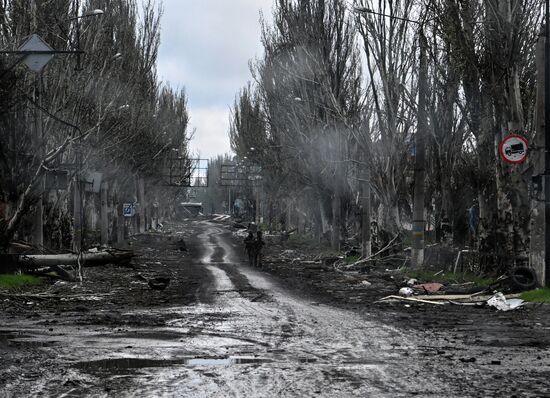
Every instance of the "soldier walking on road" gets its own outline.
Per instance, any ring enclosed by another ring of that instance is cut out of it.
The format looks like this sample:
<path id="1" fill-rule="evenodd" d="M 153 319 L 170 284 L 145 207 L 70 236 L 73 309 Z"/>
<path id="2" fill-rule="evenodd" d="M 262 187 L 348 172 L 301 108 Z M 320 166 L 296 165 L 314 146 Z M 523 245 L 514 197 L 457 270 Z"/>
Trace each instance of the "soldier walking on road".
<path id="1" fill-rule="evenodd" d="M 253 258 L 254 256 L 253 265 L 256 266 L 261 267 L 262 264 L 261 259 L 261 253 L 262 249 L 265 244 L 262 237 L 262 232 L 258 230 L 257 235 L 257 236 L 254 242 L 253 249 Z"/>
<path id="2" fill-rule="evenodd" d="M 250 230 L 247 236 L 244 240 L 245 250 L 247 253 L 249 260 L 249 264 L 250 266 L 254 266 L 254 259 L 255 261 L 254 255 L 254 251 L 255 241 L 253 233 Z"/>

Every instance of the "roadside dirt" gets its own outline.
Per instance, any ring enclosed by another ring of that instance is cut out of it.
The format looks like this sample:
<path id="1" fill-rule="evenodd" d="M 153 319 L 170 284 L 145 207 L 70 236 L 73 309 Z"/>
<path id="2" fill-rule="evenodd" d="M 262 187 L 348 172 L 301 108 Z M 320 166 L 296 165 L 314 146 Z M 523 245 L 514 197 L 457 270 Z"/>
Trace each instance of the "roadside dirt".
<path id="1" fill-rule="evenodd" d="M 242 243 L 226 225 L 198 220 L 166 226 L 172 232 L 144 234 L 130 240 L 137 254 L 133 268 L 107 266 L 86 268 L 85 283 L 48 283 L 20 291 L 0 291 L 0 396 L 234 396 L 266 397 L 281 396 L 376 396 L 393 397 L 424 396 L 453 397 L 550 396 L 550 318 L 546 306 L 529 306 L 504 314 L 488 308 L 372 303 L 378 298 L 395 292 L 396 286 L 386 273 L 347 275 L 324 268 L 316 268 L 306 262 L 306 253 L 283 253 L 286 248 L 268 244 L 264 268 L 254 270 L 246 265 Z M 152 290 L 146 281 L 156 277 L 170 277 L 170 285 L 163 291 Z"/>
<path id="2" fill-rule="evenodd" d="M 379 319 L 405 333 L 418 335 L 420 342 L 420 355 L 433 362 L 434 367 L 453 369 L 447 373 L 450 387 L 454 388 L 448 395 L 460 395 L 460 391 L 467 396 L 550 396 L 550 305 L 536 304 L 526 304 L 516 311 L 500 312 L 490 307 L 476 307 L 447 304 L 439 306 L 420 303 L 398 302 L 376 303 L 381 297 L 398 294 L 402 275 L 379 267 L 362 272 L 339 273 L 332 267 L 318 267 L 307 262 L 316 257 L 316 253 L 290 249 L 277 241 L 266 246 L 263 269 L 280 277 L 295 290 L 306 292 L 321 302 Z M 465 380 L 469 385 L 465 390 Z"/>

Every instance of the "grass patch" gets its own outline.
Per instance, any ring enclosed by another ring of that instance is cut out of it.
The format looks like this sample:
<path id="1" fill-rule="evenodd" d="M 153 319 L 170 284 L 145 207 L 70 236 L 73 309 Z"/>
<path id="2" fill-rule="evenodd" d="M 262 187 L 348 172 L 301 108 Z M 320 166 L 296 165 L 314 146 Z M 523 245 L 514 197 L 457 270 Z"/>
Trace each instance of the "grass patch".
<path id="1" fill-rule="evenodd" d="M 345 262 L 346 264 L 350 264 L 354 263 L 360 259 L 362 257 L 358 255 L 352 255 L 354 256 L 349 256 L 345 257 Z"/>
<path id="2" fill-rule="evenodd" d="M 41 279 L 37 277 L 31 275 L 21 274 L 16 275 L 12 274 L 0 274 L 0 287 L 8 288 L 12 288 L 30 285 L 36 285 L 41 283 Z"/>
<path id="3" fill-rule="evenodd" d="M 320 247 L 318 240 L 312 237 L 308 236 L 301 235 L 296 233 L 294 233 L 289 236 L 289 239 L 285 242 L 287 246 L 294 248 L 303 248 L 316 249 Z"/>
<path id="4" fill-rule="evenodd" d="M 520 298 L 524 300 L 524 301 L 540 303 L 550 303 L 550 288 L 541 288 L 537 289 L 528 291 L 521 293 Z"/>
<path id="5" fill-rule="evenodd" d="M 472 282 L 477 286 L 489 286 L 496 281 L 492 278 L 488 278 L 466 272 L 461 272 L 457 273 L 447 272 L 438 273 L 437 271 L 423 270 L 419 270 L 408 268 L 402 270 L 403 274 L 411 278 L 417 279 L 422 282 L 438 282 L 443 284 L 456 283 L 463 283 Z"/>

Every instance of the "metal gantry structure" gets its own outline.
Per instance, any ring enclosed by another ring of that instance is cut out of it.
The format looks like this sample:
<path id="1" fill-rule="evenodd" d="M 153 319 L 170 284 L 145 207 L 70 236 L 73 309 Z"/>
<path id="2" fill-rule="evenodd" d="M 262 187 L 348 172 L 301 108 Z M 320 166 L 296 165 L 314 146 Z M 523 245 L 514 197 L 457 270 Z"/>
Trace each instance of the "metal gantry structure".
<path id="1" fill-rule="evenodd" d="M 220 178 L 219 182 L 221 186 L 228 186 L 228 212 L 231 213 L 232 193 L 232 188 L 236 190 L 243 190 L 247 188 L 252 189 L 255 199 L 255 219 L 258 224 L 260 221 L 260 189 L 263 177 L 261 166 L 245 161 L 235 161 L 233 162 L 220 164 Z"/>
<path id="2" fill-rule="evenodd" d="M 180 155 L 173 156 L 171 152 L 171 156 L 167 159 L 166 164 L 162 173 L 162 179 L 167 186 L 178 187 L 201 188 L 208 187 L 208 175 L 209 159 L 192 158 L 192 159 Z"/>

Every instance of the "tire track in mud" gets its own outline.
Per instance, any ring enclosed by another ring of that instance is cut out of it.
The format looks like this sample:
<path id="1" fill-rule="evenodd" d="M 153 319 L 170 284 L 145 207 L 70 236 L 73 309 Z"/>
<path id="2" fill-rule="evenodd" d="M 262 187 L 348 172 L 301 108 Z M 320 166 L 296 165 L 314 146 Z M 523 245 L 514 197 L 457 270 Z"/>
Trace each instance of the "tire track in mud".
<path id="1" fill-rule="evenodd" d="M 312 392 L 323 395 L 323 391 L 330 391 L 334 394 L 357 395 L 385 391 L 390 385 L 392 391 L 409 391 L 413 383 L 394 366 L 388 369 L 391 361 L 387 354 L 398 356 L 411 347 L 407 344 L 402 347 L 395 347 L 387 344 L 388 335 L 393 335 L 397 341 L 403 337 L 394 330 L 387 330 L 374 323 L 369 323 L 353 314 L 323 306 L 313 306 L 294 296 L 283 288 L 273 285 L 259 270 L 242 265 L 246 260 L 243 257 L 237 271 L 248 284 L 261 291 L 269 291 L 273 298 L 270 303 L 276 310 L 278 317 L 274 322 L 278 337 L 270 353 L 282 363 L 295 371 L 287 372 L 277 368 L 275 371 L 281 379 L 279 387 L 275 384 L 270 386 L 272 394 L 278 395 L 304 395 L 309 396 Z M 238 264 L 238 252 L 230 242 L 230 236 L 228 231 L 218 232 L 217 244 L 226 250 L 226 259 Z M 317 391 L 308 389 L 300 378 L 311 377 L 321 389 Z M 225 269 L 230 275 L 235 267 L 230 267 Z M 350 393 L 357 388 L 357 394 Z M 399 396 L 398 392 L 389 396 Z M 306 368 L 315 367 L 314 371 Z"/>
<path id="2" fill-rule="evenodd" d="M 350 313 L 325 306 L 317 306 L 291 293 L 260 271 L 247 266 L 244 253 L 240 253 L 226 230 L 207 223 L 192 223 L 188 249 L 193 258 L 186 263 L 193 271 L 200 273 L 200 285 L 191 287 L 200 300 L 187 306 L 147 308 L 142 311 L 133 307 L 128 309 L 128 316 L 140 318 L 145 314 L 161 315 L 169 309 L 167 327 L 128 327 L 123 330 L 87 331 L 88 335 L 74 329 L 75 333 L 61 349 L 65 359 L 91 366 L 98 362 L 119 364 L 121 359 L 135 360 L 139 363 L 156 363 L 153 367 L 138 365 L 134 368 L 88 371 L 70 369 L 72 380 L 61 374 L 45 390 L 51 395 L 74 388 L 80 395 L 111 396 L 239 396 L 262 397 L 289 396 L 366 396 L 398 386 L 407 392 L 406 377 L 403 382 L 392 380 L 397 373 L 386 372 L 384 361 L 389 357 L 382 352 L 393 349 L 384 346 L 390 337 L 388 331 L 377 331 L 378 325 Z M 253 358 L 253 362 L 224 366 L 213 364 L 245 356 Z M 164 253 L 169 243 L 154 242 L 155 253 Z M 181 363 L 186 358 L 200 359 L 208 364 L 196 365 Z M 104 386 L 110 388 L 106 394 Z"/>
<path id="3" fill-rule="evenodd" d="M 216 281 L 216 291 L 219 300 L 226 302 L 231 299 L 231 307 L 241 316 L 268 319 L 280 324 L 282 312 L 287 320 L 280 325 L 280 332 L 271 331 L 267 332 L 261 328 L 247 332 L 262 338 L 268 337 L 270 343 L 261 345 L 271 347 L 270 351 L 275 352 L 281 347 L 288 338 L 294 336 L 294 327 L 295 317 L 292 308 L 274 301 L 266 289 L 260 289 L 252 285 L 245 274 L 241 270 L 244 259 L 236 255 L 234 248 L 227 244 L 227 231 L 220 228 L 210 227 L 200 236 L 205 240 L 207 233 L 209 243 L 201 261 L 213 275 Z M 264 303 L 269 303 L 276 307 L 272 309 L 265 308 Z M 230 293 L 237 293 L 239 297 L 229 297 Z"/>
<path id="4" fill-rule="evenodd" d="M 386 396 L 408 396 L 410 392 L 426 391 L 430 394 L 447 386 L 437 370 L 419 379 L 417 375 L 422 372 L 415 366 L 410 369 L 404 365 L 405 358 L 417 356 L 417 350 L 413 336 L 407 336 L 395 328 L 372 321 L 353 313 L 326 306 L 312 305 L 281 287 L 273 284 L 270 278 L 258 270 L 243 265 L 246 261 L 243 255 L 238 255 L 238 247 L 231 243 L 232 239 L 230 233 L 216 228 L 216 244 L 224 249 L 225 255 L 223 262 L 215 265 L 224 268 L 228 276 L 233 274 L 233 280 L 245 280 L 247 284 L 260 291 L 269 291 L 271 298 L 269 304 L 275 307 L 279 316 L 276 320 L 279 338 L 270 352 L 279 360 L 296 368 L 298 376 L 285 373 L 279 375 L 284 386 L 278 389 L 273 386 L 275 394 L 304 395 L 304 383 L 298 380 L 302 372 L 312 375 L 301 364 L 313 364 L 317 369 L 315 376 L 318 383 L 336 394 L 346 391 L 348 395 L 374 394 Z M 349 394 L 356 389 L 357 394 Z M 231 264 L 240 264 L 239 268 Z"/>

